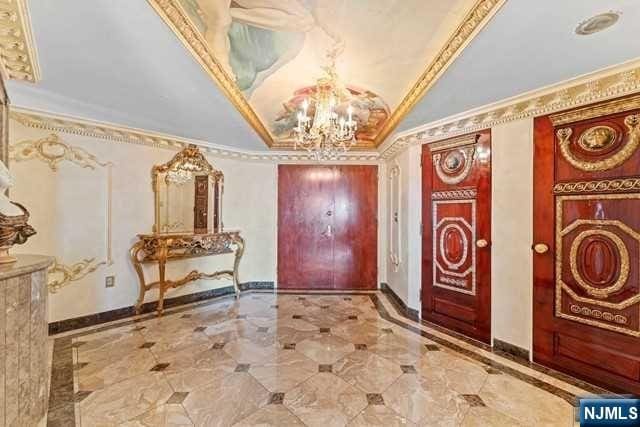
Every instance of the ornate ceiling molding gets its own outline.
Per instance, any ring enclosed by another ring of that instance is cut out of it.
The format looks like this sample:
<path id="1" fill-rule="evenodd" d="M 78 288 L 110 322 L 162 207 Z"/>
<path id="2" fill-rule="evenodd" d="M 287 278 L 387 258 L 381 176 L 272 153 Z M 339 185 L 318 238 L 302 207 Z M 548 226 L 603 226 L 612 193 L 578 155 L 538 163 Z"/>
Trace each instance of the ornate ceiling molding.
<path id="1" fill-rule="evenodd" d="M 177 0 L 147 0 L 198 61 L 235 107 L 259 135 L 269 147 L 275 146 L 273 138 L 256 113 L 251 107 L 233 80 L 224 70 L 220 64 L 210 52 L 204 39 L 194 26 Z"/>
<path id="2" fill-rule="evenodd" d="M 184 138 L 106 123 L 58 115 L 17 107 L 12 107 L 10 115 L 10 119 L 26 127 L 56 132 L 90 137 L 115 142 L 136 144 L 178 151 L 192 144 L 198 145 L 203 152 L 215 157 L 249 161 L 286 163 L 291 162 L 316 162 L 312 156 L 298 151 L 278 151 L 262 152 L 243 150 L 238 150 L 202 141 Z M 379 153 L 375 151 L 353 151 L 339 157 L 336 162 L 378 163 Z"/>
<path id="3" fill-rule="evenodd" d="M 289 149 L 293 148 L 293 142 L 276 141 L 244 96 L 235 83 L 208 49 L 206 42 L 177 0 L 147 0 L 150 4 L 183 43 L 236 108 L 255 130 L 270 148 Z M 374 141 L 358 141 L 359 149 L 368 150 L 377 148 L 386 138 L 473 38 L 507 0 L 478 0 L 435 57 L 386 122 Z"/>
<path id="4" fill-rule="evenodd" d="M 40 73 L 36 50 L 31 29 L 31 23 L 27 6 L 26 0 L 0 0 L 0 67 L 5 78 L 26 81 L 34 83 L 40 80 Z"/>
<path id="5" fill-rule="evenodd" d="M 640 60 L 635 60 L 624 64 L 524 94 L 491 104 L 415 128 L 402 133 L 379 148 L 381 159 L 391 159 L 409 145 L 429 143 L 481 130 L 512 121 L 549 114 L 633 94 L 640 92 Z"/>
<path id="6" fill-rule="evenodd" d="M 453 61 L 471 41 L 475 36 L 489 21 L 505 2 L 507 0 L 479 0 L 474 6 L 425 71 L 408 93 L 384 125 L 375 140 L 375 147 L 380 146 L 401 121 L 405 117 L 445 71 Z"/>

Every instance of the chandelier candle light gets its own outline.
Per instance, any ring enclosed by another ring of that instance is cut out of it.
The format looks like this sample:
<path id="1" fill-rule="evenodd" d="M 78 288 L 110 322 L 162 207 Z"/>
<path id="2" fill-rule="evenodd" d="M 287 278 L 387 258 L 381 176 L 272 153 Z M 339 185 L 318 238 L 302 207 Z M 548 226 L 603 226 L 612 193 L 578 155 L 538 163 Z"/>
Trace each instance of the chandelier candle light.
<path id="1" fill-rule="evenodd" d="M 318 79 L 315 97 L 313 118 L 308 115 L 310 107 L 309 99 L 305 99 L 297 116 L 298 125 L 294 130 L 296 135 L 295 148 L 299 147 L 305 149 L 318 161 L 335 159 L 341 154 L 350 149 L 356 142 L 355 136 L 357 128 L 357 123 L 353 118 L 353 108 L 350 104 L 347 109 L 347 117 L 341 116 L 336 112 L 337 102 L 340 98 L 337 91 L 335 82 L 336 78 L 334 73 L 329 72 L 329 77 Z"/>

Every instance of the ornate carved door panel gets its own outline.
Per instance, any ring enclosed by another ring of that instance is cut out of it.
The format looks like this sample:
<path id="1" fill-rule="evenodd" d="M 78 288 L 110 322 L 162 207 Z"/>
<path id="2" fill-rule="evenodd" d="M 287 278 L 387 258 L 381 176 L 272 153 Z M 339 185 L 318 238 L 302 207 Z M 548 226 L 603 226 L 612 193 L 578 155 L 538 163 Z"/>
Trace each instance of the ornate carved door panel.
<path id="1" fill-rule="evenodd" d="M 375 289 L 377 280 L 377 166 L 332 166 L 280 165 L 278 171 L 278 284 L 280 288 L 301 289 Z"/>
<path id="2" fill-rule="evenodd" d="M 208 186 L 209 176 L 205 175 L 199 176 L 198 174 L 195 178 L 195 185 L 194 216 L 194 227 L 195 233 L 206 233 L 208 230 Z"/>
<path id="3" fill-rule="evenodd" d="M 490 227 L 491 207 L 490 130 L 424 146 L 422 159 L 423 173 L 423 245 L 422 314 L 423 318 L 484 342 L 490 342 L 491 307 L 490 272 Z"/>
<path id="4" fill-rule="evenodd" d="M 640 148 L 640 95 L 541 118 L 535 119 L 534 265 L 534 360 L 618 391 L 640 394 Z"/>

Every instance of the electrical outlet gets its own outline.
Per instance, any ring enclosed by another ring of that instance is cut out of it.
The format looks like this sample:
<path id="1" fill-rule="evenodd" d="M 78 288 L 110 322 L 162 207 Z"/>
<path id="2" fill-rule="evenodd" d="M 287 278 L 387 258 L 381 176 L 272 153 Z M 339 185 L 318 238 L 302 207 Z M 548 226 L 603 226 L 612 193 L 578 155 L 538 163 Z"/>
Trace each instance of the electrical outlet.
<path id="1" fill-rule="evenodd" d="M 115 285 L 115 276 L 111 275 L 112 276 L 106 276 L 105 279 L 105 287 L 107 288 L 114 287 Z"/>

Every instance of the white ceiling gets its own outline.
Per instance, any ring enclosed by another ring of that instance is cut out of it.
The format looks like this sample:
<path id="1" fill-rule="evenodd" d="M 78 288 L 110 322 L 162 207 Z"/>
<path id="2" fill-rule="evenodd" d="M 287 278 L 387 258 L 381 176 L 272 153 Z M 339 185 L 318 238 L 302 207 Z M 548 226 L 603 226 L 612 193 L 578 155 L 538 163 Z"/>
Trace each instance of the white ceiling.
<path id="1" fill-rule="evenodd" d="M 186 137 L 247 150 L 267 150 L 266 146 L 218 89 L 202 68 L 145 0 L 28 0 L 43 79 L 37 85 L 12 81 L 8 83 L 9 96 L 14 105 L 67 115 L 103 121 Z M 404 130 L 495 101 L 639 57 L 638 26 L 640 19 L 640 0 L 508 0 L 503 7 L 484 30 L 477 36 L 397 129 Z M 576 36 L 573 31 L 578 22 L 595 14 L 611 10 L 624 13 L 616 26 L 592 36 Z"/>

